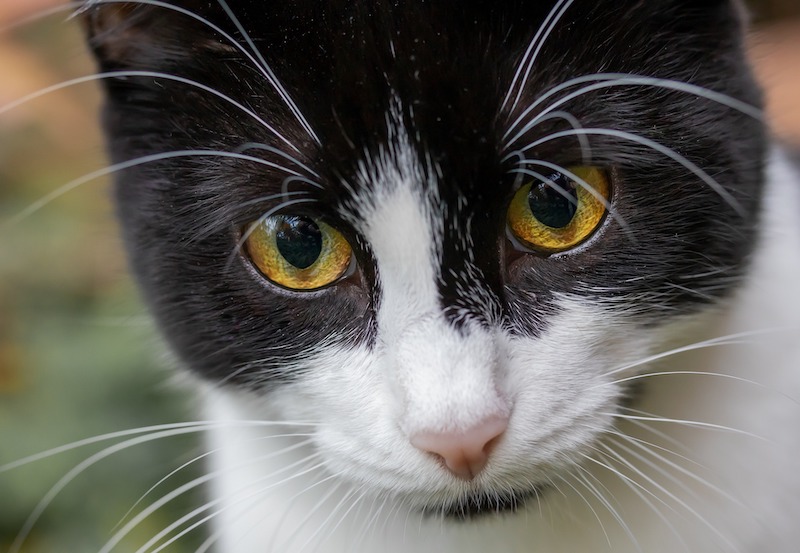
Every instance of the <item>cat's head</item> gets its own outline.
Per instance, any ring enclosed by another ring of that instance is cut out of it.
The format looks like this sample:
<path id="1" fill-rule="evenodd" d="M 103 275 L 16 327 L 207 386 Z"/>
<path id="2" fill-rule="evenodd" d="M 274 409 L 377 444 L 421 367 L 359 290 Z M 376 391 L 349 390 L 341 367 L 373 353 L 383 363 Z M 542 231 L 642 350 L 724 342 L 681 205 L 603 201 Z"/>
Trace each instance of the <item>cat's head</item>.
<path id="1" fill-rule="evenodd" d="M 347 478 L 401 494 L 422 509 L 443 509 L 457 515 L 512 506 L 576 464 L 606 429 L 628 392 L 619 370 L 649 354 L 672 323 L 721 300 L 735 288 L 754 240 L 765 140 L 753 107 L 761 102 L 743 58 L 740 5 L 725 0 L 433 2 L 358 1 L 290 2 L 172 0 L 162 2 L 88 3 L 84 14 L 93 47 L 107 76 L 105 120 L 113 162 L 118 163 L 117 197 L 133 267 L 161 327 L 185 366 L 234 394 L 258 394 L 266 412 L 318 423 L 314 440 L 327 465 Z"/>

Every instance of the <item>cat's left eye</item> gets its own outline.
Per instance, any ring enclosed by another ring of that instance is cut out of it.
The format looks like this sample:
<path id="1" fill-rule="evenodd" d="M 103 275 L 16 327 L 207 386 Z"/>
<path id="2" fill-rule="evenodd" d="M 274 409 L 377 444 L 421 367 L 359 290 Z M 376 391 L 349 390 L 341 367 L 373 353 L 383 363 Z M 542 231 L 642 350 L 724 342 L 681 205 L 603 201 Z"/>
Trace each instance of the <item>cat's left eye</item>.
<path id="1" fill-rule="evenodd" d="M 519 189 L 509 205 L 507 217 L 509 231 L 525 246 L 546 254 L 558 253 L 571 249 L 588 239 L 604 220 L 610 197 L 610 178 L 605 170 L 595 167 L 572 167 L 563 173 L 557 172 L 547 175 L 545 179 L 537 179 Z"/>
<path id="2" fill-rule="evenodd" d="M 287 289 L 307 291 L 318 289 L 334 283 L 346 273 L 352 262 L 353 253 L 349 244 L 338 230 L 318 219 L 302 216 L 277 215 L 265 218 L 256 222 L 247 230 L 246 251 L 252 262 L 265 277 L 272 282 Z"/>

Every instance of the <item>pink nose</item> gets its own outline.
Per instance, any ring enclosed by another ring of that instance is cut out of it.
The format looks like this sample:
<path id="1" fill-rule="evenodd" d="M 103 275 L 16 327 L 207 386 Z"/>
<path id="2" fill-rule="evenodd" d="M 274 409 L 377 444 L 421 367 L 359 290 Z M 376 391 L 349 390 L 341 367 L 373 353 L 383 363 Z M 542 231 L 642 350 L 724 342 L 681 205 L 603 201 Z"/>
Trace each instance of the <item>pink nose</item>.
<path id="1" fill-rule="evenodd" d="M 413 446 L 421 450 L 435 455 L 441 458 L 447 467 L 455 476 L 467 480 L 471 480 L 481 472 L 487 463 L 492 446 L 508 427 L 508 416 L 492 416 L 463 431 L 455 432 L 422 432 L 411 436 L 410 441 Z"/>

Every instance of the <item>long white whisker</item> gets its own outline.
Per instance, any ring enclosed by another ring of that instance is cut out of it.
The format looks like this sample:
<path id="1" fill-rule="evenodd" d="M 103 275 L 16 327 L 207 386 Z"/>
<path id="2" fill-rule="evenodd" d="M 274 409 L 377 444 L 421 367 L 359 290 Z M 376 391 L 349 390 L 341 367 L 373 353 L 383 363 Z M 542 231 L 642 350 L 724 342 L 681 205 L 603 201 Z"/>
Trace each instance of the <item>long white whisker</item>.
<path id="1" fill-rule="evenodd" d="M 250 149 L 256 149 L 270 152 L 285 158 L 297 165 L 314 177 L 319 179 L 320 175 L 308 166 L 300 161 L 296 158 L 279 149 L 269 145 L 261 143 L 248 142 L 233 150 L 238 153 L 242 153 Z M 321 186 L 313 181 L 309 181 L 321 188 Z"/>
<path id="2" fill-rule="evenodd" d="M 534 127 L 538 123 L 538 118 L 579 96 L 593 91 L 615 86 L 651 86 L 689 93 L 721 104 L 759 120 L 764 120 L 763 110 L 725 94 L 717 92 L 707 88 L 675 80 L 650 77 L 640 75 L 623 73 L 599 73 L 574 78 L 558 85 L 539 96 L 514 122 L 508 129 L 502 137 L 506 148 L 515 142 Z M 510 139 L 506 140 L 508 136 L 521 121 L 540 105 L 553 96 L 576 85 L 596 81 L 606 81 L 584 87 L 553 103 L 540 113 L 520 131 Z"/>
<path id="3" fill-rule="evenodd" d="M 627 480 L 622 480 L 624 484 L 658 516 L 670 530 L 682 545 L 684 549 L 687 553 L 691 553 L 687 543 L 682 537 L 680 532 L 675 527 L 669 519 L 647 496 L 647 495 Z M 614 453 L 611 449 L 606 446 L 604 448 Z M 605 456 L 606 461 L 611 462 Z"/>
<path id="4" fill-rule="evenodd" d="M 249 225 L 238 241 L 234 249 L 230 255 L 225 268 L 229 268 L 235 261 L 242 248 L 252 234 L 258 227 L 261 224 L 274 214 L 290 206 L 306 203 L 313 203 L 317 201 L 316 199 L 298 199 L 285 201 L 269 210 L 256 221 Z"/>
<path id="5" fill-rule="evenodd" d="M 635 420 L 653 422 L 678 424 L 693 427 L 723 431 L 745 436 L 766 442 L 770 442 L 765 438 L 743 430 L 721 425 L 699 421 L 658 417 L 627 415 L 616 413 L 600 413 L 600 415 L 628 420 Z"/>
<path id="6" fill-rule="evenodd" d="M 254 119 L 278 138 L 292 148 L 299 152 L 300 151 L 269 123 L 249 108 L 227 95 L 205 84 L 183 77 L 162 72 L 133 70 L 123 70 L 96 74 L 72 79 L 38 90 L 0 107 L 0 116 L 27 103 L 44 96 L 70 87 L 90 82 L 116 78 L 147 77 L 157 78 L 176 82 L 197 88 L 216 96 L 235 107 Z M 298 174 L 293 171 L 283 168 L 288 172 Z"/>
<path id="7" fill-rule="evenodd" d="M 585 128 L 576 117 L 567 111 L 560 110 L 551 112 L 541 118 L 537 118 L 537 124 L 542 124 L 551 120 L 562 120 L 567 122 L 573 129 L 578 130 Z M 577 139 L 581 148 L 582 159 L 583 165 L 590 165 L 592 157 L 590 141 L 588 139 L 585 135 L 579 135 Z"/>
<path id="8" fill-rule="evenodd" d="M 249 36 L 224 2 L 220 0 L 220 5 L 228 12 L 232 21 L 242 33 L 244 38 L 253 49 L 253 53 L 260 58 L 262 63 L 258 62 L 254 56 L 233 37 L 218 26 L 206 19 L 184 8 L 156 0 L 96 0 L 96 3 L 121 3 L 132 2 L 145 5 L 150 5 L 167 9 L 183 14 L 196 20 L 221 35 L 233 46 L 248 58 L 259 71 L 275 89 L 297 117 L 300 122 L 319 145 L 319 140 L 290 98 L 252 42 Z M 300 151 L 295 145 L 289 144 L 295 151 Z"/>
<path id="9" fill-rule="evenodd" d="M 158 509 L 180 496 L 212 480 L 227 471 L 219 470 L 202 475 L 166 494 L 141 511 L 124 526 L 113 535 L 100 550 L 99 553 L 109 553 L 137 526 Z M 257 458 L 248 460 L 243 464 L 247 465 L 280 455 L 308 444 L 307 440 Z M 263 479 L 267 479 L 291 469 L 298 465 L 308 461 L 310 456 L 283 467 Z M 223 500 L 219 498 L 206 504 L 203 510 Z M 289 479 L 295 478 L 304 473 L 300 473 L 290 476 Z M 158 540 L 151 539 L 152 543 L 148 542 L 147 547 L 149 547 Z M 285 480 L 269 486 L 273 487 L 282 484 Z M 170 531 L 178 526 L 174 524 L 170 526 Z M 141 549 L 136 553 L 141 553 L 145 549 Z M 163 536 L 159 533 L 159 539 Z M 181 520 L 181 524 L 186 521 Z"/>
<path id="10" fill-rule="evenodd" d="M 513 112 L 520 100 L 526 83 L 534 64 L 546 41 L 560 20 L 575 0 L 569 0 L 565 2 L 559 0 L 537 31 L 524 57 L 527 57 L 530 50 L 536 45 L 536 49 L 528 61 L 524 75 L 521 79 L 516 97 L 509 111 Z M 501 105 L 501 110 L 505 108 L 507 99 Z M 512 83 L 512 88 L 517 79 L 516 74 Z"/>
<path id="11" fill-rule="evenodd" d="M 613 547 L 609 535 L 601 518 L 592 504 L 579 490 L 563 477 L 560 477 L 560 480 L 572 489 L 573 489 L 589 508 L 595 518 L 598 522 L 607 542 L 609 546 L 609 550 Z M 587 490 L 592 491 L 582 477 L 577 480 L 587 488 Z M 563 496 L 563 491 L 560 490 Z M 603 502 L 602 498 L 600 501 Z"/>
<path id="12" fill-rule="evenodd" d="M 121 519 L 111 530 L 112 533 L 123 524 L 131 513 L 156 489 L 162 484 L 186 468 L 197 462 L 221 451 L 221 448 L 215 448 L 191 459 L 170 472 L 155 483 L 132 505 Z M 290 434 L 281 434 L 262 436 L 248 440 L 252 442 L 277 438 L 304 437 L 310 437 L 314 434 L 306 433 L 294 433 Z M 305 441 L 304 444 L 310 443 Z"/>
<path id="13" fill-rule="evenodd" d="M 544 167 L 561 173 L 578 184 L 583 188 L 599 202 L 601 203 L 609 214 L 632 238 L 635 242 L 635 238 L 630 231 L 629 226 L 623 218 L 618 214 L 609 201 L 590 185 L 587 181 L 568 169 L 560 165 L 537 159 L 532 160 L 526 159 L 519 162 L 524 165 L 534 165 Z"/>
<path id="14" fill-rule="evenodd" d="M 680 164 L 703 181 L 732 207 L 739 215 L 745 217 L 747 213 L 737 200 L 721 185 L 707 173 L 693 162 L 669 148 L 657 142 L 633 133 L 611 129 L 595 128 L 576 129 L 553 133 L 530 144 L 519 150 L 524 152 L 545 143 L 561 138 L 575 136 L 579 134 L 584 134 L 588 136 L 609 136 L 640 144 L 656 151 L 666 156 Z"/>
<path id="15" fill-rule="evenodd" d="M 45 510 L 62 490 L 80 474 L 98 462 L 116 453 L 137 445 L 165 438 L 194 433 L 209 427 L 191 427 L 189 428 L 180 428 L 161 432 L 157 432 L 131 439 L 108 447 L 84 460 L 63 476 L 43 497 L 26 520 L 11 546 L 8 553 L 18 553 L 37 522 Z"/>
<path id="16" fill-rule="evenodd" d="M 336 473 L 328 476 L 319 480 L 293 495 L 288 502 L 284 509 L 284 513 L 275 528 L 281 528 L 284 522 L 289 515 L 296 501 L 303 495 L 314 488 L 339 477 L 342 473 Z M 296 535 L 313 515 L 319 509 L 326 499 L 324 499 L 315 505 L 315 507 L 308 511 L 305 516 L 297 525 L 297 529 L 276 548 L 275 541 L 278 533 L 274 534 L 268 551 L 282 551 L 293 541 Z M 338 483 L 330 492 L 326 497 L 329 497 L 342 484 Z"/>
<path id="17" fill-rule="evenodd" d="M 238 498 L 232 505 L 219 509 L 196 521 L 160 545 L 150 553 L 158 553 L 171 545 L 186 535 L 233 507 L 261 494 L 275 486 L 271 485 L 255 491 L 242 498 Z M 223 502 L 222 498 L 218 498 L 202 505 L 174 522 L 154 536 L 149 541 L 136 551 L 136 553 L 146 553 L 149 548 L 178 528 L 198 515 Z M 295 478 L 306 474 L 323 466 L 323 463 L 319 463 L 281 481 L 276 485 L 280 485 Z M 291 468 L 319 457 L 320 453 L 315 453 L 291 465 Z M 285 470 L 281 470 L 252 482 L 255 484 L 268 479 Z M 289 449 L 295 449 L 308 444 L 310 440 L 296 444 Z M 251 461 L 255 462 L 260 461 L 264 457 L 260 457 Z M 285 449 L 277 453 L 284 453 L 290 450 Z"/>
<path id="18" fill-rule="evenodd" d="M 245 497 L 235 501 L 231 508 L 255 497 L 256 501 L 250 502 L 247 507 L 248 509 L 264 501 L 261 497 L 262 493 L 271 488 L 267 488 L 258 490 L 254 493 L 249 494 Z M 204 553 L 225 534 L 225 530 L 218 530 L 211 535 L 194 553 Z M 298 497 L 309 490 L 339 476 L 339 474 L 332 474 L 315 482 L 293 496 L 289 503 L 291 504 Z M 322 468 L 326 465 L 322 462 L 310 467 L 311 471 Z M 321 453 L 317 453 L 305 459 L 320 458 Z M 213 514 L 215 517 L 225 510 L 221 510 Z M 301 475 L 305 475 L 309 472 L 304 469 Z M 284 511 L 284 517 L 288 514 Z M 286 482 L 288 480 L 284 480 L 281 484 Z M 244 535 L 239 538 L 244 538 Z M 271 547 L 270 551 L 274 550 Z"/>
<path id="19" fill-rule="evenodd" d="M 635 548 L 641 553 L 643 552 L 639 543 L 630 527 L 612 504 L 609 499 L 604 496 L 589 480 L 586 476 L 591 474 L 585 469 L 580 467 L 583 474 L 582 480 L 585 486 L 600 500 L 603 505 L 610 513 L 633 543 Z M 595 480 L 600 481 L 595 478 Z"/>
<path id="20" fill-rule="evenodd" d="M 59 5 L 39 11 L 33 14 L 14 21 L 6 25 L 0 27 L 0 35 L 14 30 L 29 24 L 37 22 L 48 17 L 73 10 L 81 5 L 81 2 L 73 2 L 63 5 Z"/>
<path id="21" fill-rule="evenodd" d="M 182 150 L 148 155 L 112 165 L 81 176 L 65 184 L 33 203 L 23 210 L 2 223 L 1 228 L 11 227 L 40 210 L 55 200 L 75 189 L 94 180 L 110 175 L 123 170 L 155 162 L 178 158 L 203 157 L 216 157 L 237 159 L 247 161 L 282 170 L 288 171 L 281 166 L 259 158 L 231 152 L 208 150 Z"/>
<path id="22" fill-rule="evenodd" d="M 730 345 L 745 344 L 750 343 L 742 339 L 768 335 L 793 329 L 789 327 L 777 327 L 779 328 L 752 330 L 731 334 L 693 343 L 688 345 L 679 347 L 647 357 L 611 370 L 605 373 L 604 376 L 609 376 L 630 370 L 634 368 L 682 353 L 723 345 Z"/>
<path id="23" fill-rule="evenodd" d="M 225 0 L 216 0 L 226 13 L 231 21 L 237 28 L 253 52 L 261 63 L 260 66 L 267 79 L 289 108 L 303 127 L 317 144 L 321 144 L 320 140 L 310 125 L 297 106 L 271 69 L 251 38 Z"/>
<path id="24" fill-rule="evenodd" d="M 336 516 L 340 509 L 357 491 L 351 489 L 346 492 L 335 506 L 330 511 L 327 517 L 319 524 L 317 528 L 306 540 L 301 546 L 299 551 L 301 552 L 305 550 L 314 540 L 330 523 L 332 519 Z"/>
<path id="25" fill-rule="evenodd" d="M 102 442 L 142 434 L 149 434 L 168 430 L 193 428 L 197 431 L 222 427 L 222 428 L 242 426 L 316 426 L 316 423 L 300 421 L 274 421 L 243 420 L 229 423 L 224 423 L 217 421 L 196 421 L 166 424 L 123 430 L 83 439 L 38 453 L 1 466 L 0 473 L 7 472 L 38 461 L 77 449 Z"/>
<path id="26" fill-rule="evenodd" d="M 739 548 L 715 526 L 711 523 L 696 510 L 676 495 L 668 490 L 638 468 L 618 453 L 607 446 L 604 448 L 619 461 L 644 479 L 679 505 L 685 509 L 710 530 L 727 545 L 731 547 L 734 551 L 739 551 Z"/>
<path id="27" fill-rule="evenodd" d="M 717 493 L 722 497 L 747 510 L 751 511 L 743 502 L 729 493 L 688 469 L 653 451 L 648 447 L 634 440 L 622 433 L 614 433 L 619 437 L 675 470 L 688 477 L 709 489 Z M 688 488 L 683 485 L 672 475 L 662 468 L 657 466 L 654 462 L 637 453 L 625 445 L 614 440 L 611 440 L 614 445 L 644 463 L 673 481 L 684 489 Z"/>
<path id="28" fill-rule="evenodd" d="M 684 371 L 678 370 L 676 371 L 669 371 L 649 372 L 611 381 L 603 384 L 593 386 L 587 389 L 593 389 L 605 386 L 619 384 L 643 379 L 652 377 L 684 375 L 699 376 L 707 376 L 730 380 L 755 386 L 762 389 L 775 393 L 796 404 L 800 404 L 798 400 L 778 390 L 759 382 L 729 374 L 699 371 Z"/>

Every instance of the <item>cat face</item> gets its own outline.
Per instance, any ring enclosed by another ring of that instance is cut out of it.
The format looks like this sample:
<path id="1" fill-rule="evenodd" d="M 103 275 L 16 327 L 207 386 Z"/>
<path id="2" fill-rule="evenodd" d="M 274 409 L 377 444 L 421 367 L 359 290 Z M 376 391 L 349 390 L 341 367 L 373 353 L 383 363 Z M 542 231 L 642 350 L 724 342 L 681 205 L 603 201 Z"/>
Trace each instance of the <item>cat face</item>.
<path id="1" fill-rule="evenodd" d="M 738 7 L 726 1 L 445 3 L 325 2 L 311 6 L 243 1 L 225 4 L 185 1 L 165 5 L 88 3 L 85 17 L 95 51 L 108 78 L 105 123 L 114 162 L 126 165 L 117 182 L 118 204 L 135 272 L 165 334 L 185 366 L 233 394 L 258 395 L 264 412 L 317 423 L 313 442 L 332 472 L 402 496 L 418 508 L 461 516 L 516 506 L 574 466 L 612 424 L 612 414 L 629 393 L 619 376 L 650 352 L 681 319 L 718 302 L 734 289 L 754 240 L 764 145 L 763 130 L 746 107 L 760 102 L 741 55 Z"/>

